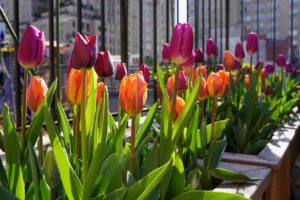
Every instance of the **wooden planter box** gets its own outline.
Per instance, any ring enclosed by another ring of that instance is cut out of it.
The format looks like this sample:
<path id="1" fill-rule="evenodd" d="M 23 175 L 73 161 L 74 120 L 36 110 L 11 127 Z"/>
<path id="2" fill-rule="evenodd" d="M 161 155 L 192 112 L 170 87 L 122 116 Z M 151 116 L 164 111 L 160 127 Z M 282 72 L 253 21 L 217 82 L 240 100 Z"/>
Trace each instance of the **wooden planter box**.
<path id="1" fill-rule="evenodd" d="M 270 141 L 261 152 L 257 155 L 252 155 L 233 153 L 226 152 L 223 154 L 222 161 L 233 163 L 256 165 L 257 166 L 269 167 L 272 171 L 272 175 L 271 182 L 268 188 L 264 199 L 269 200 L 281 200 L 290 199 L 291 189 L 290 176 L 290 172 L 292 164 L 295 160 L 300 149 L 300 132 L 298 128 L 300 124 L 300 114 L 293 114 L 293 116 L 289 118 L 282 128 L 276 131 L 274 135 Z"/>

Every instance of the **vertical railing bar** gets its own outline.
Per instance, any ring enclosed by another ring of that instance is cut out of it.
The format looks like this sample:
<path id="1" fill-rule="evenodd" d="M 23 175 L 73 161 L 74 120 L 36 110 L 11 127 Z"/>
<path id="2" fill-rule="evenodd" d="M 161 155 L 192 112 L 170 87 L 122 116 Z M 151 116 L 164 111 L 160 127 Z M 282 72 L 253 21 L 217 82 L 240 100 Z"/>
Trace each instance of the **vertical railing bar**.
<path id="1" fill-rule="evenodd" d="M 276 50 L 276 0 L 273 1 L 274 6 L 274 10 L 273 15 L 274 19 L 273 20 L 273 65 L 275 66 Z"/>
<path id="2" fill-rule="evenodd" d="M 199 47 L 198 41 L 199 39 L 198 40 L 199 34 L 199 20 L 198 22 L 199 18 L 199 0 L 195 0 L 195 49 Z"/>
<path id="3" fill-rule="evenodd" d="M 244 29 L 244 18 L 243 20 L 244 16 L 244 5 L 243 0 L 241 0 L 241 11 L 240 9 L 241 15 L 241 34 L 240 38 L 242 45 L 243 43 Z"/>
<path id="4" fill-rule="evenodd" d="M 210 38 L 211 36 L 211 0 L 208 0 L 209 5 L 208 6 L 208 19 L 209 25 L 208 29 L 209 33 L 208 34 Z"/>
<path id="5" fill-rule="evenodd" d="M 257 33 L 259 39 L 259 0 L 257 0 Z M 257 55 L 257 60 L 259 60 L 259 52 L 260 52 L 258 48 Z"/>
<path id="6" fill-rule="evenodd" d="M 179 22 L 179 0 L 177 0 L 177 4 L 176 2 L 177 6 L 177 25 Z"/>
<path id="7" fill-rule="evenodd" d="M 57 87 L 57 95 L 56 97 L 59 102 L 61 99 L 61 77 L 60 60 L 60 25 L 60 0 L 56 0 L 56 34 L 56 73 L 58 78 Z"/>
<path id="8" fill-rule="evenodd" d="M 229 6 L 230 0 L 226 0 L 225 3 L 225 24 L 226 28 L 225 35 L 226 38 L 225 47 L 226 50 L 229 50 L 229 13 L 230 15 Z"/>
<path id="9" fill-rule="evenodd" d="M 54 9 L 53 0 L 49 0 L 49 20 L 49 56 L 50 78 L 50 82 L 51 84 L 54 80 L 55 78 L 55 74 L 54 57 L 54 19 Z M 54 100 L 51 104 L 52 111 L 55 111 L 55 105 Z"/>
<path id="10" fill-rule="evenodd" d="M 121 46 L 121 62 L 127 63 L 126 64 L 128 70 L 128 0 L 120 0 L 120 23 L 121 32 L 120 30 Z"/>
<path id="11" fill-rule="evenodd" d="M 139 56 L 140 58 L 139 60 L 140 66 L 143 62 L 143 0 L 140 0 L 139 3 Z"/>
<path id="12" fill-rule="evenodd" d="M 293 28 L 294 30 L 293 24 L 294 18 L 293 14 L 294 6 L 294 0 L 291 0 L 291 36 L 289 37 L 291 37 L 290 41 L 291 39 L 290 43 L 291 47 L 289 48 L 291 48 L 290 53 L 290 62 L 293 63 Z"/>
<path id="13" fill-rule="evenodd" d="M 153 0 L 153 30 L 154 28 L 153 33 L 154 44 L 153 47 L 153 69 L 156 74 L 157 60 L 157 1 L 155 0 Z M 157 97 L 156 86 L 156 82 L 154 85 L 154 97 L 155 101 L 157 101 Z"/>
<path id="14" fill-rule="evenodd" d="M 175 11 L 174 0 L 171 0 L 171 16 L 172 30 L 175 25 L 175 21 L 174 23 L 175 19 Z"/>
<path id="15" fill-rule="evenodd" d="M 102 51 L 105 51 L 106 48 L 105 43 L 105 37 L 106 39 L 105 34 L 105 0 L 101 0 L 101 47 Z"/>
<path id="16" fill-rule="evenodd" d="M 218 17 L 217 12 L 217 0 L 215 0 L 214 3 L 215 4 L 214 7 L 215 14 L 214 18 L 215 30 L 215 42 L 217 45 L 217 15 Z"/>
<path id="17" fill-rule="evenodd" d="M 205 19 L 204 8 L 204 4 L 205 0 L 202 0 L 202 50 L 205 51 Z"/>
<path id="18" fill-rule="evenodd" d="M 17 51 L 18 45 L 19 44 L 15 43 L 15 66 L 14 70 L 15 78 L 14 82 L 15 98 L 15 110 L 16 122 L 16 126 L 19 127 L 21 126 L 21 91 L 20 70 L 20 66 L 17 60 Z M 14 11 L 13 16 L 14 14 L 14 30 L 17 37 L 18 39 L 19 37 L 19 0 L 14 0 L 14 8 L 13 6 Z"/>
<path id="19" fill-rule="evenodd" d="M 189 23 L 189 0 L 186 0 L 187 6 L 187 23 Z"/>
<path id="20" fill-rule="evenodd" d="M 77 0 L 77 31 L 80 33 L 82 33 L 82 0 Z"/>
<path id="21" fill-rule="evenodd" d="M 169 27 L 170 29 L 169 24 L 169 5 L 170 1 L 169 3 L 170 0 L 166 0 L 166 42 L 169 42 Z"/>
<path id="22" fill-rule="evenodd" d="M 220 51 L 219 49 L 220 53 L 220 63 L 222 63 L 222 59 L 223 55 L 222 53 L 223 49 L 223 0 L 220 0 Z"/>

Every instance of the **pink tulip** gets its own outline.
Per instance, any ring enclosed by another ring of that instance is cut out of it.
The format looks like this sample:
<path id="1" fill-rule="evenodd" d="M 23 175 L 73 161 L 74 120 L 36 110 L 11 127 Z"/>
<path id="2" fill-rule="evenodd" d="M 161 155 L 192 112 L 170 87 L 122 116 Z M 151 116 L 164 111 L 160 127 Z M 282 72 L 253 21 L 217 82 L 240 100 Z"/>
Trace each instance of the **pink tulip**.
<path id="1" fill-rule="evenodd" d="M 181 64 L 181 67 L 186 68 L 193 68 L 194 67 L 195 55 L 195 54 L 192 50 L 192 52 L 188 59 L 185 63 Z"/>
<path id="2" fill-rule="evenodd" d="M 44 33 L 39 30 L 35 27 L 31 25 L 28 25 L 26 29 L 20 42 L 19 45 L 17 52 L 17 57 L 18 61 L 23 67 L 28 69 L 30 68 L 34 68 L 40 65 L 44 57 L 45 51 L 45 38 Z"/>
<path id="3" fill-rule="evenodd" d="M 252 32 L 248 35 L 247 39 L 247 43 L 246 47 L 248 54 L 252 55 L 256 53 L 258 49 L 258 41 L 257 34 L 253 32 Z"/>
<path id="4" fill-rule="evenodd" d="M 166 63 L 170 62 L 171 58 L 170 60 L 170 44 L 166 43 L 163 45 L 162 54 L 163 62 Z"/>
<path id="5" fill-rule="evenodd" d="M 204 63 L 204 54 L 201 48 L 197 48 L 195 51 L 195 55 L 196 53 L 195 57 L 195 61 L 197 64 Z"/>
<path id="6" fill-rule="evenodd" d="M 217 48 L 213 39 L 212 38 L 208 38 L 206 42 L 206 53 L 209 58 L 214 58 L 217 54 Z"/>
<path id="7" fill-rule="evenodd" d="M 122 80 L 123 77 L 127 75 L 126 63 L 119 63 L 117 66 L 115 74 L 115 79 L 118 80 Z"/>
<path id="8" fill-rule="evenodd" d="M 235 50 L 235 57 L 239 59 L 239 60 L 243 60 L 245 57 L 245 55 L 243 47 L 241 43 L 239 41 L 236 45 Z"/>
<path id="9" fill-rule="evenodd" d="M 283 54 L 279 54 L 276 59 L 276 62 L 279 67 L 285 67 L 286 65 L 286 61 L 287 63 L 286 58 Z"/>
<path id="10" fill-rule="evenodd" d="M 186 23 L 182 24 L 180 23 L 178 24 L 177 24 L 173 30 L 173 31 L 170 44 L 170 57 L 172 62 L 178 65 L 180 65 L 185 62 L 187 61 L 191 54 L 193 47 L 193 32 L 192 27 L 189 23 L 185 24 Z"/>
<path id="11" fill-rule="evenodd" d="M 96 60 L 97 44 L 97 37 L 96 35 L 92 36 L 87 36 L 83 37 L 80 33 L 77 32 L 76 34 L 74 47 L 72 52 L 71 61 L 71 66 L 76 69 L 86 68 L 90 68 L 94 65 Z"/>
<path id="12" fill-rule="evenodd" d="M 186 73 L 180 70 L 179 72 L 178 81 L 178 85 L 177 89 L 180 90 L 186 90 L 188 87 L 188 83 Z"/>
<path id="13" fill-rule="evenodd" d="M 149 83 L 150 79 L 150 72 L 148 66 L 144 64 L 142 64 L 139 69 L 139 71 L 142 71 L 143 73 L 144 79 L 146 83 Z"/>
<path id="14" fill-rule="evenodd" d="M 107 50 L 98 53 L 97 58 L 95 64 L 95 70 L 97 73 L 99 77 L 110 77 L 114 74 L 114 70 L 113 59 L 109 51 Z"/>

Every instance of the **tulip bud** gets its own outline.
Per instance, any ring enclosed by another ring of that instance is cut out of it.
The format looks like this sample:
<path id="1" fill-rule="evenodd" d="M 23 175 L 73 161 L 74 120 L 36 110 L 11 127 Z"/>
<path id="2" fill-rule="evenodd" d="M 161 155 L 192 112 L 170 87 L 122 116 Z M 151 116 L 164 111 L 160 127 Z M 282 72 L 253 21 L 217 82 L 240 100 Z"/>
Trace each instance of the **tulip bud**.
<path id="1" fill-rule="evenodd" d="M 187 78 L 185 72 L 179 71 L 178 82 L 177 91 L 182 91 L 187 89 L 188 85 Z M 172 96 L 172 93 L 175 82 L 175 75 L 172 76 L 168 78 L 166 86 L 168 94 L 170 95 L 168 96 Z"/>
<path id="2" fill-rule="evenodd" d="M 96 102 L 98 106 L 98 103 L 102 101 L 104 93 L 104 88 L 106 87 L 104 83 L 103 82 L 99 82 L 101 83 L 98 83 L 97 88 L 97 95 Z"/>
<path id="3" fill-rule="evenodd" d="M 258 60 L 255 66 L 255 69 L 258 70 L 259 68 L 263 68 L 263 66 L 264 62 L 260 60 Z"/>
<path id="4" fill-rule="evenodd" d="M 225 71 L 221 70 L 216 73 L 212 72 L 211 73 L 208 77 L 207 82 L 207 86 L 209 95 L 213 97 L 222 96 L 224 93 L 226 87 L 227 81 L 227 76 Z"/>
<path id="5" fill-rule="evenodd" d="M 53 154 L 52 151 L 47 151 L 46 153 L 44 166 L 43 170 L 44 168 L 45 179 L 50 188 L 53 189 L 57 187 L 57 186 L 60 182 L 59 173 L 55 159 Z"/>
<path id="6" fill-rule="evenodd" d="M 239 60 L 243 60 L 245 57 L 245 55 L 243 47 L 241 43 L 239 41 L 236 45 L 235 50 L 235 57 L 239 59 Z"/>
<path id="7" fill-rule="evenodd" d="M 81 103 L 83 84 L 83 78 L 81 70 L 79 70 L 72 68 L 70 71 L 66 81 L 66 87 L 65 89 L 66 95 L 69 101 L 76 105 L 80 105 Z M 86 74 L 86 89 L 87 87 L 86 94 L 86 98 L 88 95 L 90 79 L 90 71 L 88 70 Z"/>
<path id="8" fill-rule="evenodd" d="M 272 87 L 271 86 L 267 86 L 265 89 L 265 93 L 267 96 L 272 94 Z"/>
<path id="9" fill-rule="evenodd" d="M 195 51 L 195 55 L 196 53 L 195 58 L 195 62 L 198 64 L 204 63 L 204 54 L 201 48 L 197 48 Z"/>
<path id="10" fill-rule="evenodd" d="M 163 45 L 162 54 L 163 62 L 166 63 L 170 62 L 171 58 L 170 60 L 170 44 L 166 43 Z"/>
<path id="11" fill-rule="evenodd" d="M 173 31 L 170 44 L 170 57 L 172 62 L 178 65 L 180 65 L 185 62 L 187 61 L 191 54 L 193 47 L 193 32 L 192 27 L 189 23 L 185 24 L 184 24 L 178 23 L 180 24 L 177 24 L 173 30 Z"/>
<path id="12" fill-rule="evenodd" d="M 279 54 L 276 59 L 276 62 L 279 67 L 285 67 L 286 65 L 286 61 L 287 63 L 285 56 L 283 54 Z"/>
<path id="13" fill-rule="evenodd" d="M 175 122 L 179 116 L 179 115 L 183 109 L 185 105 L 185 103 L 184 99 L 181 99 L 183 98 L 177 96 L 176 99 L 175 110 L 174 115 L 172 121 Z M 172 102 L 173 101 L 170 101 L 169 104 L 169 109 L 171 112 Z"/>
<path id="14" fill-rule="evenodd" d="M 206 42 L 206 53 L 209 58 L 214 58 L 217 54 L 217 48 L 213 39 L 212 38 L 208 38 Z"/>
<path id="15" fill-rule="evenodd" d="M 234 68 L 234 63 L 235 57 L 229 52 L 231 51 L 226 50 L 224 53 L 224 62 L 223 60 L 226 70 L 229 71 Z"/>
<path id="16" fill-rule="evenodd" d="M 26 103 L 32 112 L 36 112 L 44 100 L 45 99 L 48 88 L 43 78 L 37 76 L 33 76 L 28 87 L 27 86 L 26 95 Z"/>
<path id="17" fill-rule="evenodd" d="M 116 80 L 120 80 L 125 76 L 127 75 L 126 63 L 119 63 L 117 66 L 115 74 L 115 78 Z"/>
<path id="18" fill-rule="evenodd" d="M 286 66 L 285 70 L 287 70 L 285 71 L 291 74 L 293 72 L 293 68 L 291 63 L 288 63 Z"/>
<path id="19" fill-rule="evenodd" d="M 233 71 L 234 70 L 241 70 L 241 64 L 239 60 L 238 59 L 234 59 Z"/>
<path id="20" fill-rule="evenodd" d="M 19 44 L 17 52 L 17 57 L 18 61 L 23 67 L 28 69 L 30 68 L 34 68 L 40 65 L 44 57 L 45 51 L 45 38 L 44 33 L 39 30 L 35 27 L 31 25 L 28 25 L 26 29 Z"/>
<path id="21" fill-rule="evenodd" d="M 144 79 L 143 74 L 142 72 L 137 72 L 139 73 L 131 74 L 123 78 L 120 84 L 119 95 L 119 100 L 122 110 L 132 116 L 136 115 L 141 113 L 147 98 L 147 84 Z"/>
<path id="22" fill-rule="evenodd" d="M 193 50 L 189 57 L 187 61 L 182 64 L 181 65 L 182 68 L 193 68 L 194 66 L 195 56 L 195 52 L 194 54 Z"/>
<path id="23" fill-rule="evenodd" d="M 198 94 L 198 99 L 201 101 L 205 100 L 208 95 L 207 84 L 205 79 L 202 75 L 202 78 L 200 88 Z"/>
<path id="24" fill-rule="evenodd" d="M 267 74 L 269 74 L 274 73 L 275 69 L 273 65 L 271 64 L 266 64 L 264 68 L 265 68 Z"/>
<path id="25" fill-rule="evenodd" d="M 148 66 L 144 64 L 142 64 L 139 69 L 139 71 L 142 71 L 144 78 L 147 84 L 148 82 L 149 84 L 150 78 L 150 72 Z"/>
<path id="26" fill-rule="evenodd" d="M 109 51 L 107 50 L 98 53 L 97 58 L 95 64 L 95 70 L 99 77 L 110 77 L 114 74 L 114 70 L 113 59 Z"/>
<path id="27" fill-rule="evenodd" d="M 246 88 L 248 89 L 250 84 L 250 75 L 248 74 L 245 75 L 244 83 Z"/>
<path id="28" fill-rule="evenodd" d="M 248 54 L 252 55 L 256 53 L 258 49 L 258 41 L 257 34 L 253 32 L 252 32 L 248 35 L 247 40 L 246 48 L 248 53 Z"/>
<path id="29" fill-rule="evenodd" d="M 88 36 L 82 37 L 82 35 L 81 34 L 77 32 L 76 34 L 75 41 L 71 57 L 71 66 L 76 69 L 86 68 L 88 69 L 92 67 L 95 63 L 96 59 L 97 45 L 97 36 Z"/>
<path id="30" fill-rule="evenodd" d="M 215 71 L 217 72 L 221 70 L 225 71 L 225 68 L 223 64 L 218 64 Z"/>

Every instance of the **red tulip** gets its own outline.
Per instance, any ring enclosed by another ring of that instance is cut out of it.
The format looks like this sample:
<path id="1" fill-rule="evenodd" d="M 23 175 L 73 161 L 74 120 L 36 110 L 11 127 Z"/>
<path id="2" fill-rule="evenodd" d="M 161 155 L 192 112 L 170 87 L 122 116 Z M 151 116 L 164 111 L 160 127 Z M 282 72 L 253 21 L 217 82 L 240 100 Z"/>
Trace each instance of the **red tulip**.
<path id="1" fill-rule="evenodd" d="M 246 88 L 248 89 L 248 88 L 250 84 L 250 75 L 248 74 L 245 75 L 244 83 Z"/>
<path id="2" fill-rule="evenodd" d="M 148 66 L 144 64 L 142 64 L 139 69 L 139 71 L 142 71 L 144 78 L 147 84 L 148 82 L 149 84 L 150 78 L 150 72 Z"/>
<path id="3" fill-rule="evenodd" d="M 287 63 L 286 58 L 283 54 L 279 54 L 276 59 L 276 62 L 279 67 L 285 67 L 286 65 L 286 61 Z"/>
<path id="4" fill-rule="evenodd" d="M 192 52 L 188 59 L 185 63 L 181 64 L 181 67 L 186 68 L 193 68 L 194 67 L 195 55 L 195 54 L 192 50 Z"/>
<path id="5" fill-rule="evenodd" d="M 204 63 L 204 54 L 201 48 L 197 48 L 195 51 L 195 55 L 196 53 L 195 57 L 195 61 L 197 64 Z"/>
<path id="6" fill-rule="evenodd" d="M 27 86 L 26 97 L 26 103 L 32 112 L 36 112 L 44 100 L 45 99 L 48 88 L 43 78 L 37 76 L 33 76 L 28 87 Z"/>
<path id="7" fill-rule="evenodd" d="M 185 24 L 184 24 L 178 23 L 180 24 L 177 24 L 173 30 L 173 31 L 170 44 L 170 57 L 172 62 L 178 65 L 180 65 L 185 62 L 187 61 L 191 54 L 193 47 L 193 32 L 192 27 L 189 23 Z"/>
<path id="8" fill-rule="evenodd" d="M 97 44 L 97 36 L 88 36 L 82 37 L 82 35 L 81 34 L 77 32 L 76 34 L 74 47 L 72 52 L 71 61 L 71 66 L 76 69 L 86 68 L 90 68 L 94 65 L 96 60 Z"/>
<path id="9" fill-rule="evenodd" d="M 239 41 L 236 45 L 235 50 L 235 57 L 239 59 L 239 60 L 243 60 L 245 57 L 244 48 L 243 50 L 243 46 Z"/>
<path id="10" fill-rule="evenodd" d="M 252 55 L 256 53 L 258 49 L 258 41 L 257 34 L 253 32 L 252 32 L 248 35 L 247 40 L 246 48 L 248 53 L 248 54 Z"/>
<path id="11" fill-rule="evenodd" d="M 44 57 L 45 51 L 45 38 L 44 33 L 39 30 L 35 27 L 31 25 L 28 25 L 26 29 L 20 42 L 19 45 L 17 52 L 17 58 L 19 63 L 25 68 L 34 68 L 40 65 Z"/>
<path id="12" fill-rule="evenodd" d="M 115 74 L 115 79 L 118 80 L 122 80 L 123 77 L 127 75 L 126 63 L 119 63 L 117 66 Z"/>
<path id="13" fill-rule="evenodd" d="M 170 62 L 171 58 L 170 60 L 170 44 L 166 43 L 163 45 L 162 54 L 163 62 L 166 63 Z"/>
<path id="14" fill-rule="evenodd" d="M 99 77 L 110 77 L 114 74 L 114 70 L 113 59 L 109 51 L 107 50 L 98 53 L 97 58 L 95 64 L 95 70 L 97 73 Z"/>
<path id="15" fill-rule="evenodd" d="M 206 53 L 209 58 L 214 58 L 217 54 L 217 48 L 213 39 L 212 38 L 208 38 L 206 42 Z"/>

